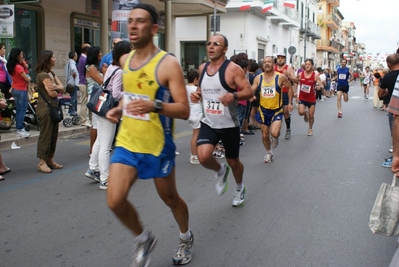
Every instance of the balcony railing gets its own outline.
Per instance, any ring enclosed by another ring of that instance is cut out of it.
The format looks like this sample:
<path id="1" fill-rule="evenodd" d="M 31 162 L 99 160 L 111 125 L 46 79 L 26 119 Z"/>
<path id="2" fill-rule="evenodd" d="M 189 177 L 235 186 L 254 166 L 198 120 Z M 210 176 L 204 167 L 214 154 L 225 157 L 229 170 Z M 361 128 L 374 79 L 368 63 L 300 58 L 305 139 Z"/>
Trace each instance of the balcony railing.
<path id="1" fill-rule="evenodd" d="M 338 16 L 332 15 L 327 15 L 322 17 L 322 21 L 325 23 L 329 21 L 332 21 L 335 26 L 334 28 L 339 28 L 340 24 L 340 20 L 336 17 Z M 328 25 L 330 24 L 328 23 L 327 23 Z"/>
<path id="2" fill-rule="evenodd" d="M 342 46 L 339 42 L 332 40 L 333 41 L 325 40 L 317 40 L 316 43 L 318 47 L 330 47 L 335 49 L 339 51 L 341 51 L 342 47 Z"/>
<path id="3" fill-rule="evenodd" d="M 315 23 L 314 23 L 310 20 L 308 20 L 307 25 L 305 25 L 305 21 L 303 18 L 300 31 L 302 35 L 304 32 L 305 34 L 305 26 L 308 26 L 306 30 L 307 36 L 310 36 L 315 39 L 320 39 L 320 27 Z"/>
<path id="4" fill-rule="evenodd" d="M 274 7 L 280 11 L 282 13 L 291 19 L 297 22 L 301 22 L 300 21 L 299 11 L 298 11 L 295 9 L 284 7 L 283 2 L 285 1 L 279 0 L 278 0 L 274 2 L 273 7 Z"/>

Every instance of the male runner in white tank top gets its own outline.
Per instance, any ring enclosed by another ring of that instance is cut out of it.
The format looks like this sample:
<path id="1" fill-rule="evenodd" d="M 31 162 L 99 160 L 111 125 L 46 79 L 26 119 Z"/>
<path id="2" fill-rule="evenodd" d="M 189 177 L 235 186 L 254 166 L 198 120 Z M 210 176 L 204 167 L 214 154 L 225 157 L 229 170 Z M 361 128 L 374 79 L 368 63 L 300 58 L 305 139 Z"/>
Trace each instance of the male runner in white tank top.
<path id="1" fill-rule="evenodd" d="M 215 171 L 216 185 L 217 194 L 222 195 L 228 188 L 227 178 L 231 167 L 236 182 L 235 191 L 232 206 L 237 207 L 244 206 L 245 188 L 243 184 L 243 172 L 244 168 L 239 158 L 240 128 L 238 116 L 236 112 L 237 100 L 247 100 L 253 97 L 253 91 L 240 66 L 226 59 L 225 55 L 228 48 L 228 41 L 226 37 L 220 34 L 216 34 L 210 38 L 206 44 L 208 56 L 210 61 L 199 66 L 200 78 L 199 86 L 196 92 L 191 93 L 191 98 L 192 102 L 197 102 L 202 98 L 204 117 L 201 122 L 201 126 L 197 144 L 197 155 L 200 162 L 204 167 Z M 215 146 L 221 139 L 225 148 L 225 155 L 228 165 L 219 163 L 212 155 Z M 237 87 L 243 89 L 237 93 Z"/>

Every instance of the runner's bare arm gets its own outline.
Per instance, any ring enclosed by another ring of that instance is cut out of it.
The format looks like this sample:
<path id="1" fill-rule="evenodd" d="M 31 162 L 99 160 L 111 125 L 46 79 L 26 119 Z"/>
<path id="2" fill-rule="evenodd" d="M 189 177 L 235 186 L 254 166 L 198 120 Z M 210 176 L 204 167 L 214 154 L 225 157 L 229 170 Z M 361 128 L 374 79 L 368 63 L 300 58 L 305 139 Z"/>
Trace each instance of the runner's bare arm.
<path id="1" fill-rule="evenodd" d="M 284 86 L 288 88 L 288 93 L 289 105 L 292 109 L 293 93 L 293 88 L 291 84 L 291 83 L 285 75 L 280 75 L 279 78 L 279 85 L 280 87 L 284 87 Z"/>
<path id="2" fill-rule="evenodd" d="M 198 84 L 196 92 L 192 92 L 190 95 L 190 98 L 193 103 L 196 103 L 201 100 L 201 89 L 199 85 L 200 84 Z M 199 82 L 201 79 L 202 72 L 205 65 L 205 63 L 199 66 L 199 70 L 198 70 L 200 75 L 198 79 Z"/>
<path id="3" fill-rule="evenodd" d="M 241 89 L 241 91 L 237 92 L 238 98 L 238 100 L 247 100 L 253 97 L 253 90 L 252 92 L 251 86 L 248 80 L 245 75 L 244 71 L 242 69 L 239 65 L 230 63 L 228 66 L 227 72 L 228 71 L 230 67 L 231 68 L 235 85 Z"/>
<path id="4" fill-rule="evenodd" d="M 294 85 L 298 83 L 298 80 L 292 67 L 288 67 L 288 75 L 287 77 L 290 82 L 292 82 L 294 87 L 297 87 Z"/>
<path id="5" fill-rule="evenodd" d="M 188 119 L 190 112 L 187 95 L 183 73 L 181 67 L 179 63 L 175 57 L 168 55 L 170 56 L 166 56 L 160 64 L 157 72 L 158 74 L 160 84 L 161 84 L 169 88 L 172 97 L 174 101 L 173 103 L 163 103 L 163 108 L 159 113 L 165 116 L 175 118 L 184 119 Z M 151 100 L 152 111 L 155 111 L 154 104 Z"/>
<path id="6" fill-rule="evenodd" d="M 251 89 L 252 89 L 254 94 L 255 94 L 258 88 L 258 87 L 260 80 L 260 75 L 257 75 L 254 79 Z"/>
<path id="7" fill-rule="evenodd" d="M 246 78 L 243 69 L 238 65 L 234 63 L 230 63 L 227 67 L 225 75 L 226 81 L 230 88 L 236 88 L 238 87 L 242 90 L 239 92 L 235 92 L 234 94 L 230 93 L 226 93 L 226 94 L 219 98 L 222 104 L 226 106 L 230 104 L 235 100 L 247 100 L 253 97 L 254 94 L 252 90 L 249 82 Z"/>

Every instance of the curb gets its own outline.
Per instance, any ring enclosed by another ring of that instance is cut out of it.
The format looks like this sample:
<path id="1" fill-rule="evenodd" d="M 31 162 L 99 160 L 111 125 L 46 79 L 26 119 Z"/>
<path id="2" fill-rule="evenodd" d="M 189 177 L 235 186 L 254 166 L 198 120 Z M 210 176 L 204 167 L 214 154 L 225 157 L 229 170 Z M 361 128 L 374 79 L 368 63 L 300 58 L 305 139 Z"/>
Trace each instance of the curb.
<path id="1" fill-rule="evenodd" d="M 0 134 L 4 136 L 3 137 L 0 143 L 0 151 L 2 150 L 6 150 L 11 149 L 11 146 L 13 142 L 15 142 L 20 146 L 28 145 L 37 143 L 39 136 L 39 132 L 37 131 L 31 131 L 31 136 L 27 138 L 22 138 L 16 137 L 15 132 L 14 130 L 11 135 L 7 133 L 5 137 L 4 134 Z M 85 135 L 86 134 L 90 132 L 90 128 L 88 127 L 81 127 L 67 128 L 63 127 L 63 128 L 60 127 L 58 135 L 58 139 L 63 138 L 67 138 L 73 136 Z"/>

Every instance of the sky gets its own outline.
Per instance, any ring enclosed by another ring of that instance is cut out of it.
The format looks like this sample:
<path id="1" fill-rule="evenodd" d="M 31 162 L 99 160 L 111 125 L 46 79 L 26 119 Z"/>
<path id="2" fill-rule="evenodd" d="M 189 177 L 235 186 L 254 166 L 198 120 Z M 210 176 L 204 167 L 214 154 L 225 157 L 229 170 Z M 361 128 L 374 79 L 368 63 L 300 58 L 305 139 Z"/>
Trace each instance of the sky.
<path id="1" fill-rule="evenodd" d="M 366 47 L 366 52 L 375 54 L 378 53 L 385 55 L 386 54 L 390 54 L 396 51 L 399 41 L 399 32 L 397 29 L 397 11 L 399 7 L 399 1 L 395 0 L 340 0 L 340 6 L 338 8 L 344 18 L 344 22 L 354 22 L 356 29 L 355 35 L 357 43 L 364 43 Z"/>

